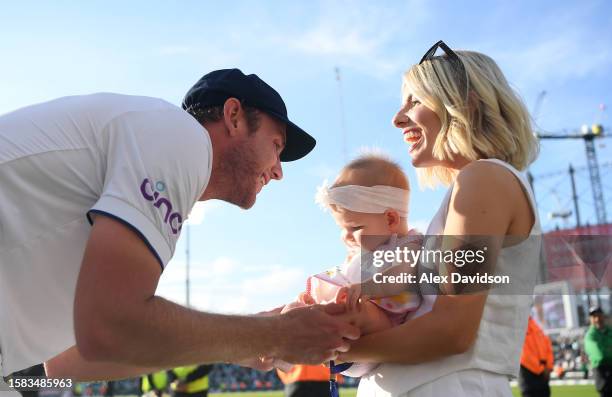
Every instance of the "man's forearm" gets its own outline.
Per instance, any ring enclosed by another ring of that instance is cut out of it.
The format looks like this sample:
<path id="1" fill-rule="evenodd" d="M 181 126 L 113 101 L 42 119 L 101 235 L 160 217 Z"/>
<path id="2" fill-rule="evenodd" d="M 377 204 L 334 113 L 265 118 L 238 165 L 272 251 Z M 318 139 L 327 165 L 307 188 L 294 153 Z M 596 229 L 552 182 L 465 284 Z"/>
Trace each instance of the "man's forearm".
<path id="1" fill-rule="evenodd" d="M 264 316 L 234 316 L 205 313 L 183 307 L 155 295 L 160 275 L 159 265 L 139 236 L 119 221 L 99 215 L 94 222 L 85 251 L 76 287 L 74 303 L 74 323 L 77 348 L 85 360 L 114 362 L 132 366 L 171 368 L 176 366 L 217 362 L 234 362 L 251 360 L 263 355 L 279 358 L 292 363 L 316 364 L 335 358 L 338 351 L 348 351 L 349 345 L 343 338 L 355 339 L 360 335 L 357 328 L 331 316 L 345 309 L 334 305 L 304 307 L 282 315 Z"/>
<path id="2" fill-rule="evenodd" d="M 46 375 L 51 378 L 69 378 L 77 382 L 92 382 L 104 380 L 116 380 L 136 377 L 166 369 L 159 367 L 148 367 L 136 366 L 107 362 L 94 362 L 85 360 L 79 352 L 76 346 L 74 346 L 64 352 L 46 362 L 45 367 Z"/>
<path id="3" fill-rule="evenodd" d="M 141 304 L 118 308 L 114 315 L 101 320 L 105 323 L 94 324 L 93 329 L 83 330 L 84 335 L 89 335 L 79 344 L 79 350 L 88 358 L 140 366 L 168 368 L 187 364 L 242 360 L 269 353 L 274 346 L 274 317 L 252 316 L 232 316 L 199 312 L 176 304 L 160 297 L 154 296 Z"/>

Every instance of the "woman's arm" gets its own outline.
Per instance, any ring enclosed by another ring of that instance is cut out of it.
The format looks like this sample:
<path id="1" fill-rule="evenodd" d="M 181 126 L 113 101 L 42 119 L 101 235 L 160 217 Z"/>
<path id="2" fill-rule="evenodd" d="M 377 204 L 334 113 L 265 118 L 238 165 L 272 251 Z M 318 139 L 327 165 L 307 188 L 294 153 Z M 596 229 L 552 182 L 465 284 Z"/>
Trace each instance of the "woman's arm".
<path id="1" fill-rule="evenodd" d="M 378 362 L 408 364 L 416 364 L 467 351 L 473 344 L 486 298 L 486 295 L 467 295 L 465 296 L 439 296 L 436 301 L 431 312 L 393 328 L 380 332 L 364 336 L 354 343 L 348 353 L 344 353 L 339 356 L 339 361 Z"/>
<path id="2" fill-rule="evenodd" d="M 433 360 L 467 351 L 475 341 L 487 296 L 485 292 L 469 295 L 439 295 L 431 311 L 400 326 L 378 333 L 364 336 L 354 343 L 349 352 L 339 356 L 344 361 L 377 362 L 412 364 Z M 468 235 L 489 236 L 502 236 L 507 235 L 511 224 L 517 219 L 516 209 L 518 204 L 524 204 L 527 199 L 516 177 L 506 170 L 495 164 L 483 162 L 474 162 L 464 168 L 457 178 L 450 202 L 444 233 L 447 236 L 464 236 Z M 528 218 L 532 215 L 523 211 L 519 216 Z"/>

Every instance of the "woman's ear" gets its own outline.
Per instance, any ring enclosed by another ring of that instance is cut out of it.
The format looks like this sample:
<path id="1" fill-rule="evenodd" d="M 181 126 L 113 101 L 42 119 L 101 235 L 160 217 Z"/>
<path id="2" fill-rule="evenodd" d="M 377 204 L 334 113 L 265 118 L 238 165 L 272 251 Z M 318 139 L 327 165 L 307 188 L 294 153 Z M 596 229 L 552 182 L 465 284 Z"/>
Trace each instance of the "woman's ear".
<path id="1" fill-rule="evenodd" d="M 401 220 L 400 216 L 396 210 L 391 209 L 387 209 L 384 213 L 386 221 L 388 227 L 391 232 L 397 232 L 399 229 L 399 225 L 400 227 Z"/>

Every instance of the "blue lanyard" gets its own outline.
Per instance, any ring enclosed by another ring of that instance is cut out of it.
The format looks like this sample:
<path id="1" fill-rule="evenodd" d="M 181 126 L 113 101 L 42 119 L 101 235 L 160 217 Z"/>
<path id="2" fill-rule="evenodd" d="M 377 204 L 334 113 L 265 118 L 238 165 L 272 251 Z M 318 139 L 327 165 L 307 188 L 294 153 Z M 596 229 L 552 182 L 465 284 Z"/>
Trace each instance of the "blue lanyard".
<path id="1" fill-rule="evenodd" d="M 351 367 L 353 363 L 344 363 L 335 365 L 333 359 L 330 363 L 330 397 L 339 397 L 339 393 L 338 386 L 336 378 L 336 374 L 342 372 Z"/>

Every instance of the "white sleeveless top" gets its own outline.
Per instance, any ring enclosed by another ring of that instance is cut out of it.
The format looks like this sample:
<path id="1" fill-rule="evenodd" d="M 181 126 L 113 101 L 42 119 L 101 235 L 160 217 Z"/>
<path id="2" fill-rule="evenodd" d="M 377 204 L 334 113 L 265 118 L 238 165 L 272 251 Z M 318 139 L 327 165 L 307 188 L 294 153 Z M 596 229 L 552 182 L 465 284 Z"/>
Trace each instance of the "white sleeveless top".
<path id="1" fill-rule="evenodd" d="M 487 298 L 475 343 L 467 352 L 442 358 L 437 360 L 414 365 L 383 364 L 367 376 L 361 379 L 358 396 L 396 396 L 451 373 L 468 369 L 478 369 L 504 375 L 517 376 L 525 333 L 532 300 L 532 291 L 536 282 L 541 250 L 541 228 L 533 194 L 525 176 L 509 164 L 497 159 L 485 159 L 480 161 L 489 161 L 504 167 L 512 172 L 520 182 L 533 210 L 535 220 L 529 237 L 516 245 L 501 249 L 496 266 L 500 273 L 510 275 L 513 285 L 521 285 L 520 295 L 507 293 L 501 294 L 492 289 Z M 438 211 L 428 227 L 427 235 L 439 235 L 443 233 L 453 186 L 451 185 Z M 431 311 L 437 295 L 424 295 L 422 305 L 411 318 L 415 318 Z"/>

